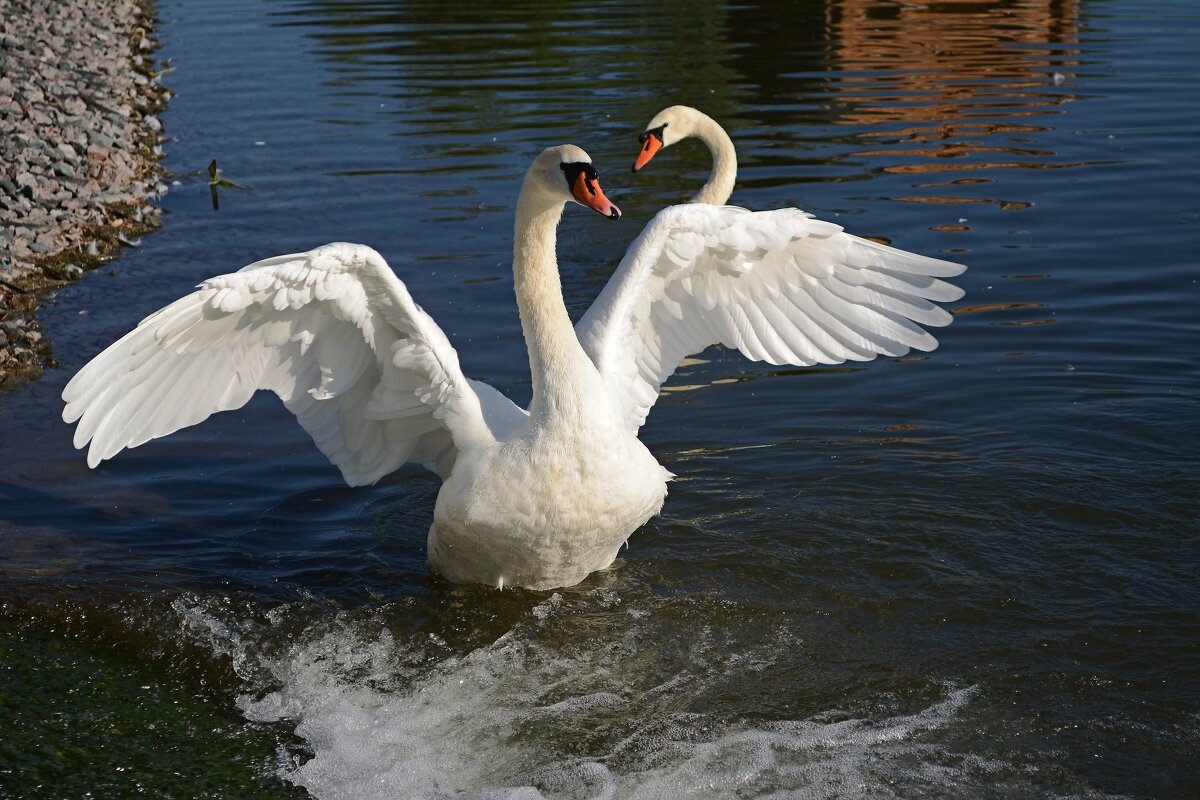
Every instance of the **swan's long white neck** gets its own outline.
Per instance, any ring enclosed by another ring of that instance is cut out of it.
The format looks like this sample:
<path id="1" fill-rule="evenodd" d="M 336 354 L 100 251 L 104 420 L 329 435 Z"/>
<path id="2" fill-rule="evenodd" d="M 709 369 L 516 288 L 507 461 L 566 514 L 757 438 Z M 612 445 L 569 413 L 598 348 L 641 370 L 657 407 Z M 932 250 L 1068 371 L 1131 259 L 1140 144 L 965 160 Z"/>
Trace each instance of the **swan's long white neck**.
<path id="1" fill-rule="evenodd" d="M 596 398 L 604 394 L 598 373 L 577 339 L 564 303 L 555 252 L 556 231 L 564 206 L 563 200 L 546 198 L 545 193 L 530 185 L 532 178 L 527 177 L 517 204 L 514 244 L 514 285 L 521 322 L 529 353 L 533 393 L 529 410 L 531 418 L 541 422 L 572 417 L 590 411 Z"/>
<path id="2" fill-rule="evenodd" d="M 697 194 L 692 197 L 689 202 L 722 205 L 726 204 L 733 190 L 737 172 L 736 152 L 732 141 L 723 128 L 714 120 L 701 112 L 695 111 L 692 121 L 692 130 L 690 135 L 700 139 L 708 147 L 713 158 L 713 167 L 708 181 Z"/>

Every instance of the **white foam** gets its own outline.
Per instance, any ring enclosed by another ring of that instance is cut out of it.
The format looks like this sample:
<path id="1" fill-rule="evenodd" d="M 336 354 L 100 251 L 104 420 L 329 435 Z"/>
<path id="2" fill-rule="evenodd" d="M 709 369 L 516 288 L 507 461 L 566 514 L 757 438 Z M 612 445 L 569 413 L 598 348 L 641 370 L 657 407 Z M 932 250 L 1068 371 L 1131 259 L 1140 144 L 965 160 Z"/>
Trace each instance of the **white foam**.
<path id="1" fill-rule="evenodd" d="M 277 689 L 241 696 L 239 706 L 250 721 L 291 723 L 314 754 L 310 759 L 281 758 L 280 773 L 321 800 L 393 800 L 397 798 L 478 798 L 489 800 L 717 798 L 740 796 L 781 798 L 896 797 L 890 786 L 952 785 L 962 775 L 948 774 L 925 737 L 953 723 L 977 688 L 946 689 L 943 699 L 914 714 L 867 719 L 832 715 L 751 725 L 688 709 L 707 687 L 737 679 L 771 661 L 766 653 L 730 653 L 714 633 L 702 630 L 668 674 L 649 676 L 636 671 L 654 663 L 657 629 L 626 611 L 621 634 L 563 645 L 574 621 L 558 618 L 561 599 L 539 605 L 528 620 L 492 644 L 461 657 L 428 660 L 432 647 L 415 637 L 405 642 L 381 627 L 340 619 L 323 622 L 272 658 L 258 657 Z M 204 619 L 208 612 L 193 606 L 185 610 L 189 626 L 220 639 L 235 626 Z M 218 650 L 227 654 L 240 648 L 234 633 Z"/>

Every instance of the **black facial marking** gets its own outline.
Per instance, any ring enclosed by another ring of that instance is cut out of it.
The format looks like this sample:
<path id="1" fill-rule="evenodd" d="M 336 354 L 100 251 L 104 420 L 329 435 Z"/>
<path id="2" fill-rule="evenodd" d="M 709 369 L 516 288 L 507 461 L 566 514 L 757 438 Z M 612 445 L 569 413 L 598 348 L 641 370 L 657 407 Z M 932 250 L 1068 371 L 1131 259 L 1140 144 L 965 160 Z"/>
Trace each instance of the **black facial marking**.
<path id="1" fill-rule="evenodd" d="M 573 190 L 575 182 L 581 173 L 586 176 L 585 184 L 593 196 L 596 192 L 593 185 L 598 179 L 598 173 L 592 164 L 587 162 L 572 162 L 570 163 L 561 163 L 560 168 L 565 174 L 569 190 Z"/>
<path id="2" fill-rule="evenodd" d="M 657 128 L 645 130 L 639 137 L 639 143 L 645 143 L 648 137 L 656 137 L 661 143 L 663 140 L 663 135 L 665 127 L 667 127 L 667 123 L 665 123 Z"/>

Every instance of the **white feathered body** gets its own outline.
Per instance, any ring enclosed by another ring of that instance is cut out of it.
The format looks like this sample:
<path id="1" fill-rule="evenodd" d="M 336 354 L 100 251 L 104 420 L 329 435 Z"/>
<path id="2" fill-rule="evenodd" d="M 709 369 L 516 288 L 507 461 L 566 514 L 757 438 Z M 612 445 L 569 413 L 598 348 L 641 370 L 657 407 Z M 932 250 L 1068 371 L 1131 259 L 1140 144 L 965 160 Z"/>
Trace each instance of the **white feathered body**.
<path id="1" fill-rule="evenodd" d="M 438 496 L 428 537 L 429 561 L 435 570 L 452 581 L 543 589 L 574 585 L 592 572 L 610 566 L 628 537 L 662 508 L 669 474 L 634 435 L 593 417 L 543 426 L 530 422 L 510 439 L 480 452 L 463 453 Z"/>

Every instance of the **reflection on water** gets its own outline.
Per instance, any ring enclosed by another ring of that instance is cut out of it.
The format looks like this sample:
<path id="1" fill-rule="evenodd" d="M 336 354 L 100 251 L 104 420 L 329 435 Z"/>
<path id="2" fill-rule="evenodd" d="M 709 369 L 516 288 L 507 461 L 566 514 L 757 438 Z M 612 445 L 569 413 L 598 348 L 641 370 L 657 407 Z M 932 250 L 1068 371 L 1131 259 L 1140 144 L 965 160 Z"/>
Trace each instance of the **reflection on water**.
<path id="1" fill-rule="evenodd" d="M 1076 28 L 1077 2 L 1060 1 L 1000 3 L 983 0 L 923 5 L 882 4 L 868 0 L 846 0 L 829 6 L 831 85 L 837 101 L 838 124 L 875 127 L 858 135 L 872 142 L 874 148 L 851 153 L 852 157 L 884 160 L 886 172 L 908 175 L 937 174 L 940 182 L 923 184 L 919 188 L 944 188 L 1004 182 L 1002 170 L 1081 167 L 1081 163 L 1054 162 L 1055 151 L 1031 145 L 1049 126 L 1021 123 L 1019 119 L 1059 113 L 1058 107 L 1077 99 L 1069 84 L 1077 63 Z M 1026 209 L 1032 204 L 1023 199 L 944 194 L 892 197 L 905 202 L 961 204 L 991 202 L 1006 210 Z M 955 178 L 957 172 L 998 172 L 988 178 Z M 942 226 L 939 230 L 969 230 L 968 226 Z"/>
<path id="2" fill-rule="evenodd" d="M 99 666 L 103 692 L 61 696 L 60 716 L 0 738 L 0 796 L 25 796 L 8 765 L 37 764 L 48 794 L 135 793 L 137 780 L 176 796 L 286 797 L 398 797 L 1095 797 L 1194 797 L 1200 616 L 1193 500 L 1198 487 L 1195 245 L 1197 18 L 1185 3 L 1061 2 L 549 3 L 193 1 L 162 6 L 164 55 L 173 58 L 168 167 L 181 176 L 213 161 L 250 189 L 223 193 L 216 213 L 203 183 L 185 183 L 166 197 L 166 228 L 46 307 L 61 369 L 0 403 L 0 644 L 11 689 L 0 693 L 0 722 L 40 715 L 43 665 Z M 209 275 L 273 254 L 347 238 L 377 247 L 459 349 L 465 370 L 520 399 L 528 394 L 528 368 L 511 291 L 512 202 L 530 157 L 545 145 L 572 140 L 589 150 L 627 216 L 611 226 L 567 210 L 558 252 L 569 309 L 581 313 L 651 213 L 694 192 L 711 168 L 702 145 L 684 142 L 635 177 L 628 172 L 641 127 L 666 104 L 699 105 L 728 127 L 740 151 L 734 202 L 757 209 L 797 205 L 881 242 L 969 263 L 963 299 L 938 351 L 849 367 L 777 370 L 714 348 L 680 367 L 642 433 L 677 479 L 662 515 L 633 537 L 615 568 L 556 596 L 447 586 L 427 572 L 423 544 L 438 483 L 415 469 L 349 490 L 271 398 L 87 470 L 58 417 L 58 391 L 78 365 L 144 317 Z M 225 746 L 165 751 L 109 720 L 135 719 Z M 98 719 L 47 750 L 35 733 Z M 148 761 L 171 764 L 148 781 Z"/>
<path id="3" fill-rule="evenodd" d="M 1071 0 L 1048 0 L 1028 2 L 997 2 L 989 0 L 923 4 L 883 4 L 873 0 L 844 0 L 830 4 L 827 11 L 831 65 L 851 87 L 843 93 L 849 107 L 840 116 L 847 123 L 955 121 L 983 116 L 1030 116 L 1047 112 L 1032 110 L 1069 102 L 1070 95 L 1048 96 L 1037 89 L 1063 84 L 1078 63 L 1077 28 L 1078 3 Z M 854 73 L 893 72 L 886 83 L 871 85 L 873 77 Z M 1008 132 L 1041 130 L 1019 126 Z M 942 128 L 948 135 L 962 129 Z"/>

